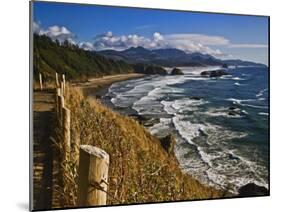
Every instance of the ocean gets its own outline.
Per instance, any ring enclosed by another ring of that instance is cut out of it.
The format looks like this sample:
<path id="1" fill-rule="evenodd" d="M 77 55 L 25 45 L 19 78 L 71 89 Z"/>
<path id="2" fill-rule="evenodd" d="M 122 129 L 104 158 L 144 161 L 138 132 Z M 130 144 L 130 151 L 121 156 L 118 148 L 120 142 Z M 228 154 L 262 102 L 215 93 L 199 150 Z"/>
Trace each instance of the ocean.
<path id="1" fill-rule="evenodd" d="M 114 83 L 109 88 L 104 98 L 109 100 L 115 107 L 126 113 L 132 110 L 143 116 L 158 120 L 147 128 L 152 134 L 161 137 L 172 133 L 176 139 L 175 154 L 183 171 L 186 172 L 205 184 L 228 190 L 236 193 L 241 186 L 251 182 L 268 188 L 269 134 L 269 108 L 268 69 L 259 67 L 233 67 L 227 71 L 231 74 L 218 78 L 211 78 L 199 76 L 202 71 L 218 69 L 220 67 L 180 67 L 185 75 L 149 76 L 142 78 Z"/>

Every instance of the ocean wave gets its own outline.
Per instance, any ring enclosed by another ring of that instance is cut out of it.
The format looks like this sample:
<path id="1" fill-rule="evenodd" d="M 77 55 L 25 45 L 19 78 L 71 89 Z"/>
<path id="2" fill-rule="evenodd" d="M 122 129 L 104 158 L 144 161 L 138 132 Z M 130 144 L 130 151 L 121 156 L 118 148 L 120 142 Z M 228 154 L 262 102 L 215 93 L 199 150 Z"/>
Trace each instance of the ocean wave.
<path id="1" fill-rule="evenodd" d="M 231 75 L 224 75 L 219 78 L 223 79 L 232 79 L 234 77 Z"/>
<path id="2" fill-rule="evenodd" d="M 242 73 L 242 76 L 251 76 L 253 75 L 249 74 Z"/>
<path id="3" fill-rule="evenodd" d="M 257 113 L 262 116 L 269 116 L 269 113 L 261 112 Z"/>
<path id="4" fill-rule="evenodd" d="M 257 93 L 259 94 L 256 94 L 256 97 L 259 97 L 264 95 L 264 92 L 268 90 L 267 88 L 261 90 Z"/>
<path id="5" fill-rule="evenodd" d="M 172 114 L 181 113 L 185 111 L 192 111 L 196 110 L 198 106 L 208 103 L 209 102 L 202 99 L 198 100 L 197 100 L 186 98 L 181 98 L 183 99 L 179 99 L 172 101 L 168 101 L 162 100 L 160 103 L 164 106 L 163 108 L 167 113 L 168 114 Z"/>
<path id="6" fill-rule="evenodd" d="M 207 109 L 209 110 L 205 112 L 200 112 L 201 114 L 213 117 L 219 117 L 236 118 L 240 118 L 243 116 L 238 112 L 240 112 L 240 109 L 238 108 L 236 109 L 239 110 L 239 111 L 236 112 L 238 113 L 234 115 L 230 115 L 229 113 L 230 111 L 228 107 L 221 107 L 215 108 L 211 107 Z M 241 114 L 247 115 L 248 114 L 246 110 L 241 110 Z"/>
<path id="7" fill-rule="evenodd" d="M 230 79 L 235 80 L 241 81 L 239 80 L 245 80 L 245 79 L 238 77 L 234 77 Z"/>
<path id="8" fill-rule="evenodd" d="M 258 100 L 254 99 L 241 99 L 229 98 L 225 100 L 230 101 L 234 103 L 242 104 L 242 102 L 254 102 Z"/>
<path id="9" fill-rule="evenodd" d="M 256 162 L 237 154 L 225 145 L 222 144 L 230 139 L 241 138 L 247 135 L 246 133 L 235 132 L 227 130 L 220 126 L 215 125 L 194 123 L 186 120 L 181 116 L 177 116 L 172 119 L 173 123 L 179 134 L 190 145 L 197 151 L 193 152 L 192 149 L 182 145 L 183 141 L 180 141 L 180 145 L 176 149 L 176 154 L 182 167 L 190 174 L 199 180 L 204 183 L 210 184 L 219 188 L 227 188 L 234 192 L 240 187 L 248 183 L 253 182 L 258 185 L 267 186 L 267 184 L 261 176 L 266 172 L 265 168 L 257 164 Z M 200 137 L 201 131 L 203 131 L 207 136 L 206 138 L 207 142 L 200 143 L 193 139 Z M 188 153 L 189 157 L 187 158 L 184 156 Z M 182 139 L 179 138 L 177 141 Z"/>
<path id="10" fill-rule="evenodd" d="M 264 109 L 268 109 L 268 106 L 261 106 L 257 105 L 245 104 L 239 104 L 242 106 L 255 108 Z"/>
<path id="11" fill-rule="evenodd" d="M 169 114 L 176 114 L 177 110 L 173 107 L 174 102 L 170 101 L 164 101 L 164 100 L 160 102 L 164 107 L 164 111 L 168 112 L 166 113 Z"/>
<path id="12" fill-rule="evenodd" d="M 159 122 L 148 128 L 153 135 L 160 136 L 173 133 L 176 138 L 175 154 L 183 170 L 192 175 L 203 183 L 213 185 L 219 188 L 227 188 L 231 184 L 231 190 L 236 191 L 238 187 L 250 182 L 267 187 L 267 183 L 262 176 L 266 173 L 266 167 L 257 165 L 259 164 L 250 157 L 241 155 L 240 147 L 231 146 L 233 142 L 248 135 L 246 132 L 242 132 L 234 131 L 226 127 L 223 122 L 219 125 L 215 125 L 207 122 L 206 120 L 212 120 L 216 119 L 216 123 L 220 123 L 220 119 L 212 118 L 206 116 L 224 116 L 228 118 L 236 118 L 252 116 L 258 114 L 251 112 L 250 107 L 266 108 L 266 106 L 254 104 L 260 104 L 266 99 L 259 93 L 256 99 L 239 99 L 231 98 L 227 99 L 223 97 L 219 101 L 224 102 L 226 100 L 238 105 L 239 111 L 238 115 L 229 115 L 230 107 L 216 107 L 207 101 L 209 99 L 199 99 L 197 100 L 186 97 L 192 93 L 193 86 L 197 86 L 197 82 L 190 83 L 191 80 L 202 80 L 200 76 L 201 69 L 194 70 L 191 68 L 187 71 L 183 70 L 185 74 L 184 76 L 156 76 L 152 79 L 146 80 L 133 81 L 128 84 L 125 83 L 111 87 L 108 92 L 112 94 L 112 100 L 117 105 L 121 105 L 131 107 L 141 114 L 155 115 L 160 118 Z M 241 78 L 236 78 L 232 76 L 224 76 L 221 78 L 230 78 L 238 81 L 224 80 L 224 83 L 236 84 L 237 86 L 241 86 L 240 82 Z M 200 89 L 206 83 L 202 81 L 196 91 L 196 95 L 202 94 Z M 191 90 L 186 90 L 189 82 L 191 86 Z M 264 116 L 269 113 L 258 113 Z M 187 82 L 185 86 L 180 84 Z M 210 80 L 208 77 L 203 80 Z M 246 116 L 249 110 L 250 115 Z"/>
<path id="13" fill-rule="evenodd" d="M 170 133 L 168 132 L 170 131 L 172 126 L 171 127 L 172 119 L 170 118 L 160 118 L 159 123 L 156 124 L 149 128 L 150 133 L 153 135 L 155 135 L 161 137 Z"/>

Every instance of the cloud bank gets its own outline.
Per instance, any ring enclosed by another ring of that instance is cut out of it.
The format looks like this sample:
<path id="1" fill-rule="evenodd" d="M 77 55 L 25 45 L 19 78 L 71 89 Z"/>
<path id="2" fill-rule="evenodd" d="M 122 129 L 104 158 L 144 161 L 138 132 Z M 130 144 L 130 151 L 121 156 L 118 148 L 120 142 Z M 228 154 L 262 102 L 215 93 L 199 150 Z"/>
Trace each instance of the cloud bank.
<path id="1" fill-rule="evenodd" d="M 185 33 L 179 34 L 162 34 L 159 32 L 154 32 L 151 37 L 146 37 L 135 34 L 123 35 L 115 35 L 110 31 L 97 35 L 90 41 L 79 42 L 75 41 L 75 34 L 68 29 L 64 26 L 56 26 L 58 25 L 51 26 L 46 29 L 42 28 L 39 23 L 33 22 L 33 29 L 34 33 L 41 35 L 45 35 L 49 36 L 52 40 L 58 40 L 62 42 L 66 40 L 86 50 L 92 51 L 93 50 L 97 51 L 109 49 L 119 50 L 123 50 L 128 48 L 133 47 L 141 46 L 148 49 L 173 48 L 179 49 L 184 51 L 188 53 L 195 52 L 199 52 L 204 54 L 208 54 L 212 55 L 216 57 L 229 57 L 230 55 L 223 53 L 218 47 L 231 48 L 267 48 L 267 45 L 259 44 L 232 44 L 226 37 L 219 36 L 200 34 Z"/>
<path id="2" fill-rule="evenodd" d="M 74 37 L 75 39 L 75 34 L 73 33 L 68 29 L 64 26 L 56 26 L 58 25 L 51 26 L 46 29 L 43 29 L 40 25 L 39 23 L 33 22 L 33 32 L 38 34 L 41 35 L 45 35 L 49 37 L 54 40 L 57 40 L 61 42 L 67 40 L 72 43 L 75 44 Z"/>
<path id="3" fill-rule="evenodd" d="M 223 56 L 224 54 L 218 49 L 214 49 L 208 46 L 220 45 L 224 45 L 230 42 L 226 39 L 218 36 L 211 36 L 199 34 L 172 34 L 164 35 L 158 32 L 154 32 L 150 38 L 145 37 L 134 34 L 124 35 L 114 35 L 111 31 L 95 36 L 92 42 L 93 46 L 93 50 L 101 50 L 108 49 L 123 50 L 128 48 L 133 47 L 141 46 L 148 49 L 171 48 L 175 48 L 180 49 L 186 52 L 199 52 L 209 54 L 216 56 Z M 82 42 L 81 46 L 84 44 Z"/>

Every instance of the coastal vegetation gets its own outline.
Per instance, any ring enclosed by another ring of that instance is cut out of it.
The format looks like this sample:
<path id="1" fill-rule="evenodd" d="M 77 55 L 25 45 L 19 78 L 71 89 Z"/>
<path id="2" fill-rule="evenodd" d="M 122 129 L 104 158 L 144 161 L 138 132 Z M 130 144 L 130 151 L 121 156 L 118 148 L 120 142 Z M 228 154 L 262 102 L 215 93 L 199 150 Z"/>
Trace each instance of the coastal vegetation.
<path id="1" fill-rule="evenodd" d="M 36 80 L 38 76 L 38 72 L 42 74 L 44 79 L 52 80 L 55 76 L 55 73 L 62 74 L 66 75 L 67 79 L 78 80 L 85 80 L 91 77 L 100 77 L 106 75 L 114 74 L 129 73 L 133 72 L 132 67 L 123 61 L 115 61 L 111 59 L 106 58 L 100 55 L 93 52 L 84 50 L 66 40 L 62 44 L 58 41 L 54 41 L 47 36 L 34 34 L 34 76 Z"/>
<path id="2" fill-rule="evenodd" d="M 173 151 L 172 143 L 169 142 L 169 138 L 160 140 L 149 133 L 143 126 L 133 119 L 119 114 L 115 112 L 103 105 L 96 99 L 86 99 L 78 88 L 68 87 L 66 97 L 66 105 L 71 111 L 71 138 L 76 140 L 74 144 L 78 139 L 80 144 L 90 144 L 101 148 L 107 152 L 110 156 L 108 199 L 107 204 L 122 204 L 169 201 L 218 198 L 223 196 L 223 192 L 211 187 L 202 184 L 192 177 L 182 172 Z M 77 176 L 76 169 L 73 169 L 72 178 L 71 182 L 75 181 Z M 76 190 L 72 187 L 73 197 L 77 196 Z"/>

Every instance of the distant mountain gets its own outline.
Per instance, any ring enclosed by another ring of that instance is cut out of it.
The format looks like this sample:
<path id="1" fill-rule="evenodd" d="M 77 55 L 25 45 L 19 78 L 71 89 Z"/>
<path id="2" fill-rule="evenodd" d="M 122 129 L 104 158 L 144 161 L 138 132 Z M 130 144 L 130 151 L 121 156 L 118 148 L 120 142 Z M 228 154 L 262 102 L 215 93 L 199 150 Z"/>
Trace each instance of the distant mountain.
<path id="1" fill-rule="evenodd" d="M 105 50 L 96 52 L 106 57 L 116 60 L 123 60 L 129 63 L 134 64 L 142 64 L 140 63 L 149 64 L 154 64 L 162 66 L 172 67 L 177 66 L 205 66 L 214 65 L 214 66 L 226 64 L 229 65 L 235 65 L 240 66 L 238 65 L 253 66 L 265 66 L 265 65 L 257 63 L 247 61 L 237 60 L 221 60 L 214 57 L 208 54 L 203 54 L 198 52 L 192 53 L 187 53 L 181 50 L 172 48 L 162 49 L 149 50 L 139 46 L 140 47 L 132 47 L 122 51 L 109 50 Z"/>
<path id="2" fill-rule="evenodd" d="M 248 61 L 243 61 L 238 59 L 236 60 L 224 60 L 224 63 L 228 65 L 229 66 L 234 66 L 238 65 L 243 66 L 260 66 L 265 67 L 267 66 L 261 63 L 257 63 Z"/>

